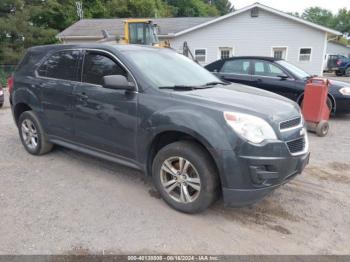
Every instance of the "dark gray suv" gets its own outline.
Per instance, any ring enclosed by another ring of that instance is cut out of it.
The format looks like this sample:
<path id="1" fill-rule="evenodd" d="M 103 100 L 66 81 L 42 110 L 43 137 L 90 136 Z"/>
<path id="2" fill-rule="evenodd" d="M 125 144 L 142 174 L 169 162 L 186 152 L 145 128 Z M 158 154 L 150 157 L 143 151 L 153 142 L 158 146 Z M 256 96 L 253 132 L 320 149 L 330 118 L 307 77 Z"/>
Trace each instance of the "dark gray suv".
<path id="1" fill-rule="evenodd" d="M 195 63 L 171 50 L 148 47 L 119 45 L 50 45 L 30 48 L 14 74 L 10 98 L 13 114 L 23 145 L 28 152 L 35 155 L 46 154 L 56 144 L 142 170 L 147 175 L 152 176 L 156 187 L 165 201 L 174 208 L 183 212 L 192 213 L 204 210 L 222 194 L 226 206 L 241 206 L 255 203 L 277 187 L 287 182 L 302 172 L 309 159 L 308 140 L 300 110 L 296 103 L 275 94 L 237 84 L 226 85 L 213 75 Z"/>

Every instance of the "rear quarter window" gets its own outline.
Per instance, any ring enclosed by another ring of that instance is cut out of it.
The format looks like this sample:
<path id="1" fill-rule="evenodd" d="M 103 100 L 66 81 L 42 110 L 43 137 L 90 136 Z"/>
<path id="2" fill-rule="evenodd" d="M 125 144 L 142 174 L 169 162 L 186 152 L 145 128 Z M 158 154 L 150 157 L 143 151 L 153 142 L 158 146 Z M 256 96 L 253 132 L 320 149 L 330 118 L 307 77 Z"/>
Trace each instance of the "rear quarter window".
<path id="1" fill-rule="evenodd" d="M 68 51 L 60 51 L 53 54 L 44 60 L 37 70 L 38 75 L 42 77 L 46 77 L 58 79 L 74 81 L 78 81 L 77 70 L 78 63 L 80 52 L 77 50 L 70 50 Z"/>

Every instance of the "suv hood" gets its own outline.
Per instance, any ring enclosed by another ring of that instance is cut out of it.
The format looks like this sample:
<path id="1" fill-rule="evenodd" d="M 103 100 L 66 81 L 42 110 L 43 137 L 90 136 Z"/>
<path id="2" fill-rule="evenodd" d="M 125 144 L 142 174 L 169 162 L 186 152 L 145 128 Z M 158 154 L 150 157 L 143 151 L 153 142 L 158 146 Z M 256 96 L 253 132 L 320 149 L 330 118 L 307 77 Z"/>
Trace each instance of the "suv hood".
<path id="1" fill-rule="evenodd" d="M 279 95 L 266 91 L 244 85 L 236 84 L 232 84 L 227 86 L 193 90 L 194 91 L 178 92 L 173 92 L 174 96 L 183 96 L 190 97 L 199 102 L 201 106 L 215 107 L 216 108 L 223 111 L 229 111 L 252 114 L 273 122 L 286 120 L 300 116 L 300 110 L 298 105 L 292 101 Z"/>

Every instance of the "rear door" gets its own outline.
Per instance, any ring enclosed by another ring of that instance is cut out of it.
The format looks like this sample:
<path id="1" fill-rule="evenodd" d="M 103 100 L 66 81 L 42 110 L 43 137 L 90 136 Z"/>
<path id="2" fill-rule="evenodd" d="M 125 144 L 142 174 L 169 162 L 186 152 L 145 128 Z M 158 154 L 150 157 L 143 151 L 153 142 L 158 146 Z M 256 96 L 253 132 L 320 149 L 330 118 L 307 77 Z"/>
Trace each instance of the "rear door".
<path id="1" fill-rule="evenodd" d="M 220 78 L 226 81 L 237 83 L 240 83 L 248 85 L 252 85 L 253 83 L 251 73 L 251 62 L 247 59 L 234 59 L 232 60 L 227 60 L 223 65 L 220 70 L 217 74 Z"/>
<path id="2" fill-rule="evenodd" d="M 253 75 L 252 80 L 255 86 L 264 90 L 276 93 L 289 98 L 295 100 L 298 93 L 295 87 L 295 79 L 291 77 L 288 73 L 279 66 L 274 63 L 268 61 L 262 60 L 254 60 L 253 62 L 252 71 Z"/>
<path id="3" fill-rule="evenodd" d="M 92 50 L 86 50 L 84 56 L 81 81 L 75 88 L 74 95 L 76 99 L 75 112 L 75 126 L 76 140 L 80 143 L 100 150 L 106 152 L 130 159 L 135 159 L 135 142 L 137 130 L 137 101 L 138 93 L 134 91 L 116 90 L 103 87 L 103 77 L 107 75 L 122 75 L 134 81 L 124 66 L 118 61 L 114 55 L 104 51 Z"/>
<path id="4" fill-rule="evenodd" d="M 80 50 L 62 50 L 49 55 L 42 63 L 36 71 L 37 77 L 37 83 L 41 89 L 41 97 L 44 114 L 46 121 L 49 134 L 62 138 L 70 140 L 74 137 L 74 110 L 75 98 L 73 95 L 73 90 L 79 79 L 78 74 L 78 68 L 81 52 Z"/>

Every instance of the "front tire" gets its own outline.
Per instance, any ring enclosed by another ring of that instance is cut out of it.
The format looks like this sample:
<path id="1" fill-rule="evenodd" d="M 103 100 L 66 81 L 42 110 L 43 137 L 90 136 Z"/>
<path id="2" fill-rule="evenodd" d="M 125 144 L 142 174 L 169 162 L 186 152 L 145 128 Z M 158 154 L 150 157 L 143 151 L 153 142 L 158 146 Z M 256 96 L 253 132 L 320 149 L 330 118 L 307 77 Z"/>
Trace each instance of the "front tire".
<path id="1" fill-rule="evenodd" d="M 350 67 L 348 67 L 345 71 L 345 76 L 350 76 Z"/>
<path id="2" fill-rule="evenodd" d="M 211 157 L 201 146 L 196 143 L 188 141 L 181 141 L 167 145 L 158 152 L 153 162 L 152 173 L 153 180 L 155 185 L 165 202 L 176 210 L 186 213 L 197 213 L 205 210 L 218 198 L 219 184 L 219 180 L 215 166 Z"/>
<path id="3" fill-rule="evenodd" d="M 30 111 L 26 111 L 21 114 L 18 123 L 19 133 L 22 143 L 25 148 L 30 154 L 37 155 L 42 155 L 47 153 L 52 150 L 53 144 L 46 140 L 46 136 L 38 118 L 34 112 Z"/>

